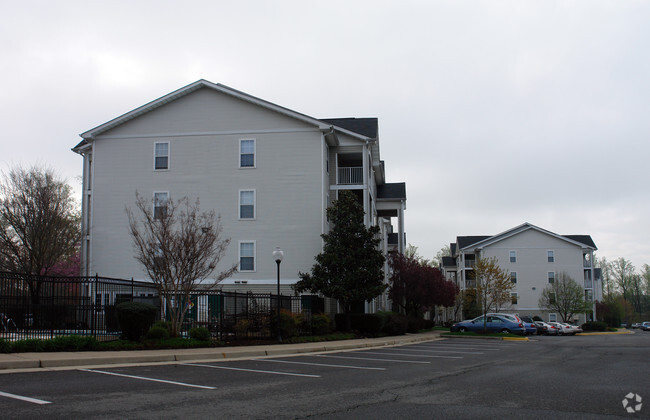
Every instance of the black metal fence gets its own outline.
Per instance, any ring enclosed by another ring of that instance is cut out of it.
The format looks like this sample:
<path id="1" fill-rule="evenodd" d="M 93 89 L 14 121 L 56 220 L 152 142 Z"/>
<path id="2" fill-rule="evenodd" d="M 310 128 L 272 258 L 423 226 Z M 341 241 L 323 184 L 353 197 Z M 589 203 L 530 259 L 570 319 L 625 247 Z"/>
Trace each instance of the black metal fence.
<path id="1" fill-rule="evenodd" d="M 177 304 L 172 296 L 170 302 L 164 302 L 154 284 L 130 280 L 95 277 L 50 277 L 0 272 L 0 339 L 13 340 L 33 338 L 44 339 L 67 335 L 91 335 L 101 340 L 119 339 L 121 332 L 115 307 L 121 302 L 134 301 L 149 303 L 158 307 L 160 318 L 165 319 L 167 304 Z M 188 308 L 181 331 L 185 335 L 192 327 L 207 327 L 217 338 L 271 338 L 270 318 L 277 311 L 278 295 L 269 294 L 235 293 L 215 290 L 193 292 L 188 302 L 179 302 Z M 280 308 L 304 316 L 307 325 L 312 313 L 322 312 L 323 300 L 316 296 L 280 296 Z"/>

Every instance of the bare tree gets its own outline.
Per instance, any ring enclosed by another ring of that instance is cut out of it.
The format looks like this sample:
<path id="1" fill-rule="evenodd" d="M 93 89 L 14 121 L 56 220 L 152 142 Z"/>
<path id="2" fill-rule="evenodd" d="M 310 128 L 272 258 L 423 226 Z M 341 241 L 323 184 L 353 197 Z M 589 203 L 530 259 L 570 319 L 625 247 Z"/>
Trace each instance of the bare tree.
<path id="1" fill-rule="evenodd" d="M 477 282 L 476 287 L 478 299 L 485 314 L 493 308 L 497 311 L 505 304 L 511 301 L 511 293 L 514 288 L 514 286 L 507 271 L 500 268 L 496 256 L 489 258 L 478 258 L 475 263 L 474 270 Z"/>
<path id="2" fill-rule="evenodd" d="M 559 273 L 551 284 L 544 289 L 538 302 L 540 308 L 559 313 L 563 322 L 567 322 L 571 321 L 574 314 L 588 312 L 591 308 L 590 303 L 585 301 L 584 296 L 584 288 L 573 279 L 567 273 Z"/>
<path id="3" fill-rule="evenodd" d="M 171 334 L 177 336 L 189 306 L 191 293 L 199 288 L 210 289 L 237 271 L 237 263 L 218 274 L 214 280 L 206 281 L 216 268 L 230 242 L 230 238 L 221 238 L 222 228 L 219 217 L 212 211 L 200 213 L 199 199 L 194 204 L 186 197 L 175 201 L 170 199 L 160 203 L 153 203 L 136 193 L 137 218 L 129 208 L 125 209 L 129 219 L 129 229 L 135 249 L 135 259 L 139 262 L 156 285 L 172 322 Z"/>
<path id="4" fill-rule="evenodd" d="M 0 270 L 39 275 L 49 275 L 54 267 L 74 256 L 78 251 L 80 236 L 80 218 L 77 205 L 72 196 L 72 189 L 50 169 L 34 166 L 29 169 L 17 168 L 11 170 L 8 174 L 4 173 L 0 187 Z M 38 305 L 42 281 L 28 281 L 32 303 Z"/>
<path id="5" fill-rule="evenodd" d="M 622 257 L 621 257 L 611 262 L 611 273 L 614 281 L 622 293 L 624 300 L 628 301 L 632 287 L 632 282 L 635 272 L 635 268 L 630 261 Z"/>

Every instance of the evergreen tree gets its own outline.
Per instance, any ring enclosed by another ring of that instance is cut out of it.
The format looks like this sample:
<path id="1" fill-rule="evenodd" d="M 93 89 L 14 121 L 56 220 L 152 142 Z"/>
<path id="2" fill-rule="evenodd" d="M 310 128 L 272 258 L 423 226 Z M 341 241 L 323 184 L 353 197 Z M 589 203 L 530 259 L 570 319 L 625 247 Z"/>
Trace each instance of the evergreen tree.
<path id="1" fill-rule="evenodd" d="M 328 233 L 321 235 L 324 241 L 323 252 L 317 255 L 311 273 L 299 273 L 300 280 L 293 286 L 296 292 L 312 291 L 337 300 L 346 314 L 350 313 L 355 305 L 373 299 L 382 293 L 388 287 L 384 282 L 383 264 L 385 259 L 378 247 L 380 240 L 377 236 L 379 229 L 378 225 L 368 228 L 364 225 L 364 211 L 354 194 L 348 191 L 339 191 L 339 198 L 327 210 L 327 216 L 332 228 Z"/>

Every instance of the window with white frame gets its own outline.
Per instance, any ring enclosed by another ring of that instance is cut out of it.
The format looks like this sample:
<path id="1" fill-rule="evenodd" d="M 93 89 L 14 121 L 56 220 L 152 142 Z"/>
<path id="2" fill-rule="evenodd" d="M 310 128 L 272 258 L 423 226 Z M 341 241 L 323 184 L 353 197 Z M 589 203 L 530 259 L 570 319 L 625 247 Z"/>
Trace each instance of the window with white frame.
<path id="1" fill-rule="evenodd" d="M 548 279 L 548 283 L 553 284 L 555 280 L 555 272 L 548 272 L 547 275 Z"/>
<path id="2" fill-rule="evenodd" d="M 239 242 L 239 252 L 240 258 L 239 271 L 244 272 L 250 272 L 255 271 L 255 241 L 245 242 Z"/>
<path id="3" fill-rule="evenodd" d="M 255 210 L 255 205 L 256 197 L 255 190 L 239 190 L 239 219 L 255 219 L 256 215 Z"/>
<path id="4" fill-rule="evenodd" d="M 154 145 L 154 170 L 165 170 L 169 169 L 169 142 L 156 142 Z"/>
<path id="5" fill-rule="evenodd" d="M 154 192 L 153 215 L 154 219 L 161 219 L 167 215 L 167 208 L 169 197 L 169 192 Z"/>
<path id="6" fill-rule="evenodd" d="M 549 322 L 557 322 L 557 315 L 554 313 L 550 313 L 549 316 Z"/>
<path id="7" fill-rule="evenodd" d="M 517 273 L 515 272 L 511 272 L 510 274 L 510 278 L 512 283 L 515 284 L 517 283 Z"/>
<path id="8" fill-rule="evenodd" d="M 515 305 L 518 303 L 518 294 L 514 292 L 512 293 L 511 294 L 511 302 L 514 306 Z"/>
<path id="9" fill-rule="evenodd" d="M 554 251 L 552 250 L 548 250 L 547 253 L 547 261 L 551 263 L 554 262 Z"/>
<path id="10" fill-rule="evenodd" d="M 239 144 L 240 148 L 240 168 L 255 168 L 255 163 L 256 143 L 254 139 L 242 139 Z"/>
<path id="11" fill-rule="evenodd" d="M 515 251 L 510 251 L 509 254 L 509 259 L 511 263 L 516 263 L 517 261 L 517 252 Z"/>

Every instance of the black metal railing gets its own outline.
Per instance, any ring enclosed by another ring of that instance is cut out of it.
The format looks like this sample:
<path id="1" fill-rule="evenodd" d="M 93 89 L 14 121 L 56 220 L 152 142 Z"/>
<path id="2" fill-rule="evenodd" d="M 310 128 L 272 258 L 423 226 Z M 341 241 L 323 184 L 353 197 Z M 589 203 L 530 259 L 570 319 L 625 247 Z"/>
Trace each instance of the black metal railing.
<path id="1" fill-rule="evenodd" d="M 187 305 L 187 311 L 181 331 L 185 335 L 192 327 L 207 327 L 219 340 L 233 336 L 239 338 L 271 338 L 271 317 L 277 312 L 278 296 L 273 294 L 262 294 L 223 292 L 216 290 L 204 290 L 193 292 L 188 302 L 184 302 L 182 297 L 175 301 L 176 297 L 161 298 L 158 290 L 153 283 L 130 280 L 98 277 L 52 277 L 0 272 L 0 339 L 15 340 L 32 338 L 44 339 L 68 335 L 90 335 L 102 340 L 118 339 L 122 332 L 117 319 L 116 304 L 127 301 L 146 302 L 158 307 L 160 320 L 168 318 L 166 308 L 170 305 Z M 316 296 L 280 296 L 280 309 L 301 315 L 308 322 L 312 312 L 322 311 L 322 299 Z"/>

